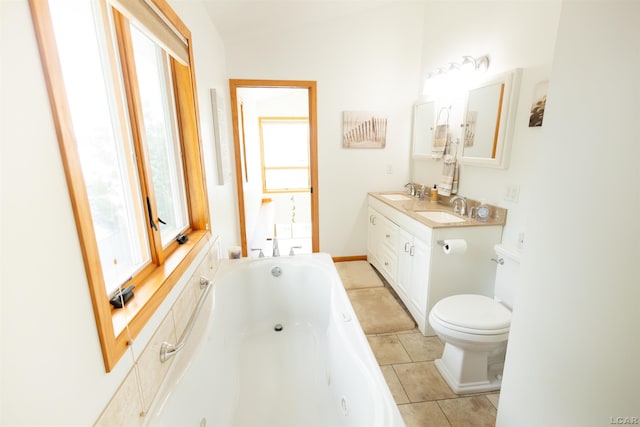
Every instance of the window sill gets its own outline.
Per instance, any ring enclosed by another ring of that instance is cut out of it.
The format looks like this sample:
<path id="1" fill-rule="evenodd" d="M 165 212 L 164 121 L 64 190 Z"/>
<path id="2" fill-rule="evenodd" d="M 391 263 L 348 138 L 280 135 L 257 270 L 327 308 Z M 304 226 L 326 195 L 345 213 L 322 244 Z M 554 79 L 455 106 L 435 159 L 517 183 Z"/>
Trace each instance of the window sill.
<path id="1" fill-rule="evenodd" d="M 135 283 L 134 297 L 129 301 L 123 309 L 111 308 L 111 317 L 116 341 L 127 343 L 138 335 L 175 285 L 180 279 L 202 249 L 208 242 L 211 236 L 211 232 L 204 230 L 198 230 L 189 232 L 189 240 L 184 244 L 179 246 L 172 254 L 168 256 L 164 263 L 156 268 L 140 282 Z"/>

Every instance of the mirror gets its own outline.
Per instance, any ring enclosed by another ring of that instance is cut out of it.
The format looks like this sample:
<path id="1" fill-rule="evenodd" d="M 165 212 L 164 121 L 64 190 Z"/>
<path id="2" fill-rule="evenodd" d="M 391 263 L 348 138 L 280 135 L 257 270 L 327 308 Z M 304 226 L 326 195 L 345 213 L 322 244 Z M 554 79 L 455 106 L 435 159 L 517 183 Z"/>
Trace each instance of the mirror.
<path id="1" fill-rule="evenodd" d="M 489 78 L 469 91 L 466 106 L 462 128 L 463 153 L 461 161 L 463 164 L 499 168 L 507 168 L 511 141 L 513 132 L 518 95 L 521 76 L 521 68 Z"/>
<path id="2" fill-rule="evenodd" d="M 414 106 L 413 138 L 412 155 L 415 158 L 430 158 L 433 139 L 434 124 L 435 118 L 435 103 L 432 101 L 419 101 Z"/>

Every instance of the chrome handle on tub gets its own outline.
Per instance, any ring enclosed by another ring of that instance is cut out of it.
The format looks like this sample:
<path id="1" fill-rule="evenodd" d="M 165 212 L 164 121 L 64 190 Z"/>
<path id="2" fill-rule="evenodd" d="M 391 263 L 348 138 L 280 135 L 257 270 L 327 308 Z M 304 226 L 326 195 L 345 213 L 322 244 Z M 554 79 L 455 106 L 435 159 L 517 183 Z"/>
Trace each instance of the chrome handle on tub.
<path id="1" fill-rule="evenodd" d="M 504 265 L 504 259 L 502 258 L 491 258 L 491 260 L 495 262 L 495 263 L 500 265 Z"/>
<path id="2" fill-rule="evenodd" d="M 294 248 L 295 249 L 302 249 L 302 246 L 292 246 L 290 249 L 289 256 L 295 256 Z"/>
<path id="3" fill-rule="evenodd" d="M 203 290 L 196 307 L 191 316 L 177 344 L 171 344 L 167 342 L 162 342 L 160 350 L 160 361 L 163 363 L 169 359 L 182 349 L 190 335 L 197 319 L 201 311 L 205 301 L 212 287 L 212 281 L 204 276 L 200 276 L 200 288 Z"/>

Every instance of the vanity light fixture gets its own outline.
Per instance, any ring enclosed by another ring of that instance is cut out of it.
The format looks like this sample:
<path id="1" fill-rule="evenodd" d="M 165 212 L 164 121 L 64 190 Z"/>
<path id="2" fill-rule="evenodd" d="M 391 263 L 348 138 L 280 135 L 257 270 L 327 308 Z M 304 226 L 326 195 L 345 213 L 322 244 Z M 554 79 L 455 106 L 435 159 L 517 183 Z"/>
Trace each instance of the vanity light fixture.
<path id="1" fill-rule="evenodd" d="M 465 79 L 475 74 L 485 73 L 488 69 L 489 65 L 489 58 L 487 54 L 476 58 L 469 56 L 463 56 L 460 64 L 453 62 L 449 63 L 446 68 L 439 68 L 435 71 L 428 73 L 423 90 L 423 93 L 428 94 L 433 92 L 436 87 L 440 85 L 440 82 L 448 82 L 454 80 L 458 80 L 458 76 L 464 76 Z"/>
<path id="2" fill-rule="evenodd" d="M 463 56 L 463 60 L 461 64 L 460 69 L 466 72 L 471 72 L 476 71 L 482 73 L 486 72 L 489 66 L 489 57 L 486 55 L 476 58 L 469 56 Z"/>
<path id="3" fill-rule="evenodd" d="M 486 55 L 476 58 L 469 56 L 463 56 L 460 64 L 453 62 L 449 63 L 446 68 L 438 68 L 437 71 L 428 73 L 427 79 L 438 78 L 444 74 L 462 72 L 464 73 L 475 72 L 483 73 L 487 71 L 489 66 L 489 57 Z"/>

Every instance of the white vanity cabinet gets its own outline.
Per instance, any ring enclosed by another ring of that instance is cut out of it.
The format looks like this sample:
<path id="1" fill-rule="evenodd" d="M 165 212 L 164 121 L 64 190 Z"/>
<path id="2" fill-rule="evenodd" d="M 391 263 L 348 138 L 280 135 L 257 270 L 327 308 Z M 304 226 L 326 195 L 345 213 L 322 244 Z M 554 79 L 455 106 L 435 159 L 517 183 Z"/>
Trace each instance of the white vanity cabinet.
<path id="1" fill-rule="evenodd" d="M 495 257 L 493 246 L 501 241 L 502 225 L 454 226 L 432 228 L 372 196 L 369 196 L 368 253 L 368 260 L 385 278 L 404 303 L 416 322 L 420 331 L 426 336 L 435 335 L 428 322 L 428 315 L 434 304 L 442 298 L 452 295 L 470 293 L 492 296 L 495 276 L 496 264 L 490 259 Z M 462 255 L 446 255 L 438 242 L 447 239 L 466 239 L 468 248 Z"/>
<path id="2" fill-rule="evenodd" d="M 394 279 L 396 275 L 398 258 L 396 248 L 397 244 L 399 227 L 397 225 L 375 210 L 370 208 L 369 215 L 368 238 L 372 243 L 369 247 L 368 259 L 383 275 L 389 281 Z"/>

